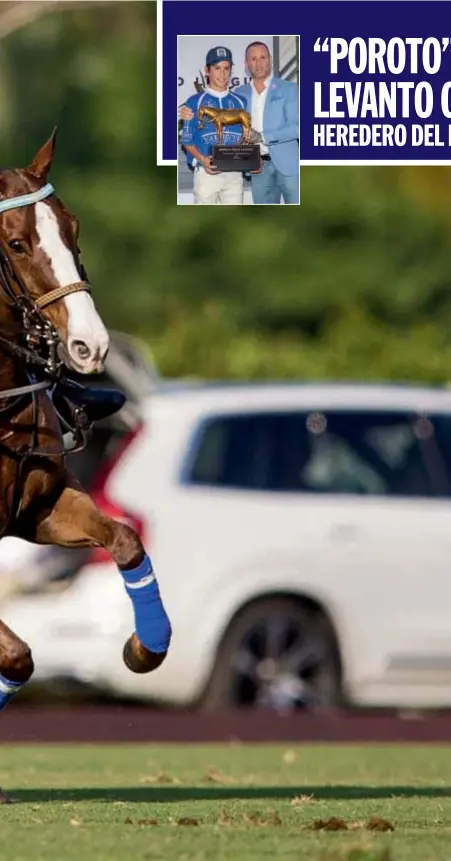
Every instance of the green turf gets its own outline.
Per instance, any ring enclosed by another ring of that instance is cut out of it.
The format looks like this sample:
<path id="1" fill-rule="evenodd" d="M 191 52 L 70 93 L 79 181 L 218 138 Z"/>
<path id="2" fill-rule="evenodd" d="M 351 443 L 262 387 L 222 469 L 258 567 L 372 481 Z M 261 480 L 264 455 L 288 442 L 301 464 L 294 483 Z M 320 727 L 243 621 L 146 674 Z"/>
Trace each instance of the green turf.
<path id="1" fill-rule="evenodd" d="M 233 744 L 220 746 L 153 746 L 143 745 L 104 747 L 76 746 L 0 747 L 0 783 L 21 803 L 0 808 L 3 857 L 11 861 L 195 861 L 351 861 L 451 861 L 451 747 L 352 746 L 248 746 Z M 350 829 L 334 832 L 310 830 L 315 821 L 331 817 L 343 818 Z M 394 833 L 376 833 L 361 827 L 373 815 L 392 822 Z"/>

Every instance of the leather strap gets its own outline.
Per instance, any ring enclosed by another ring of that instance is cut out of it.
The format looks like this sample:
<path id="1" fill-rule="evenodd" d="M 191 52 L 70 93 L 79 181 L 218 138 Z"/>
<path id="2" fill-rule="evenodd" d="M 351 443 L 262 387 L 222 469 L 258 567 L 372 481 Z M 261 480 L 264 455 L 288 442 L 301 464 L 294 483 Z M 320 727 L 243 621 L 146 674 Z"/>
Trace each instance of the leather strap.
<path id="1" fill-rule="evenodd" d="M 0 391 L 0 399 L 5 399 L 19 396 L 41 390 L 48 389 L 53 383 L 49 380 L 43 380 L 45 381 L 36 382 L 26 385 L 14 388 L 8 390 Z"/>
<path id="2" fill-rule="evenodd" d="M 68 295 L 78 292 L 91 292 L 91 288 L 88 282 L 82 281 L 65 286 L 61 286 L 38 297 L 34 300 L 41 310 L 42 309 L 58 301 Z"/>

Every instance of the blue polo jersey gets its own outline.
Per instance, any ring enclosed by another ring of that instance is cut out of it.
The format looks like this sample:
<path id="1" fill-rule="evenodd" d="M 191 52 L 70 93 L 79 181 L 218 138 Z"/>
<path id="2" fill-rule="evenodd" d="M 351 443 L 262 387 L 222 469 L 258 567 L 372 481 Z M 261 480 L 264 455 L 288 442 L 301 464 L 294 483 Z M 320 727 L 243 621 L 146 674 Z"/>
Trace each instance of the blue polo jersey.
<path id="1" fill-rule="evenodd" d="M 246 99 L 231 92 L 217 94 L 210 89 L 187 98 L 186 105 L 194 111 L 194 117 L 190 120 L 183 121 L 181 140 L 182 145 L 194 145 L 205 156 L 211 155 L 213 146 L 219 144 L 219 139 L 214 122 L 202 121 L 203 128 L 199 128 L 199 121 L 197 113 L 201 106 L 225 109 L 246 109 L 247 105 Z M 243 131 L 241 123 L 236 125 L 223 127 L 223 145 L 232 145 L 240 143 Z M 190 153 L 186 153 L 188 164 L 194 166 L 198 162 Z"/>

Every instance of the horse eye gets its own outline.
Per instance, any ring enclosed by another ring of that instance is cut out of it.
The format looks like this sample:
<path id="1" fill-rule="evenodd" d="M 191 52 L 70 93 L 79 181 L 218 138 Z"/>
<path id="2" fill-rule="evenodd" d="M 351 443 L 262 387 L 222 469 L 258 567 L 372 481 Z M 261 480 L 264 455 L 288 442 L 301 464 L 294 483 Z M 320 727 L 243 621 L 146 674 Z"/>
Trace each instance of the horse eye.
<path id="1" fill-rule="evenodd" d="M 22 243 L 18 240 L 11 240 L 9 243 L 9 247 L 14 251 L 18 253 L 24 253 L 25 249 Z"/>

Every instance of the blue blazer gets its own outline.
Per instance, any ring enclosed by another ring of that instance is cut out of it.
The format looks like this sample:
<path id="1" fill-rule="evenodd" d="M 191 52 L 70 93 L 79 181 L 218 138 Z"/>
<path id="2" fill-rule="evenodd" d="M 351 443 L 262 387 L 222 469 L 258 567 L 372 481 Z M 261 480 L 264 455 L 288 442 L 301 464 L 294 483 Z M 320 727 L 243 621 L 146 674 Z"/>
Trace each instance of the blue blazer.
<path id="1" fill-rule="evenodd" d="M 263 121 L 263 132 L 264 140 L 276 168 L 283 174 L 289 176 L 299 174 L 299 96 L 297 84 L 273 76 L 265 103 Z M 249 112 L 252 112 L 252 100 L 253 90 L 250 84 L 245 84 L 232 91 L 237 95 L 244 97 L 247 101 Z"/>

